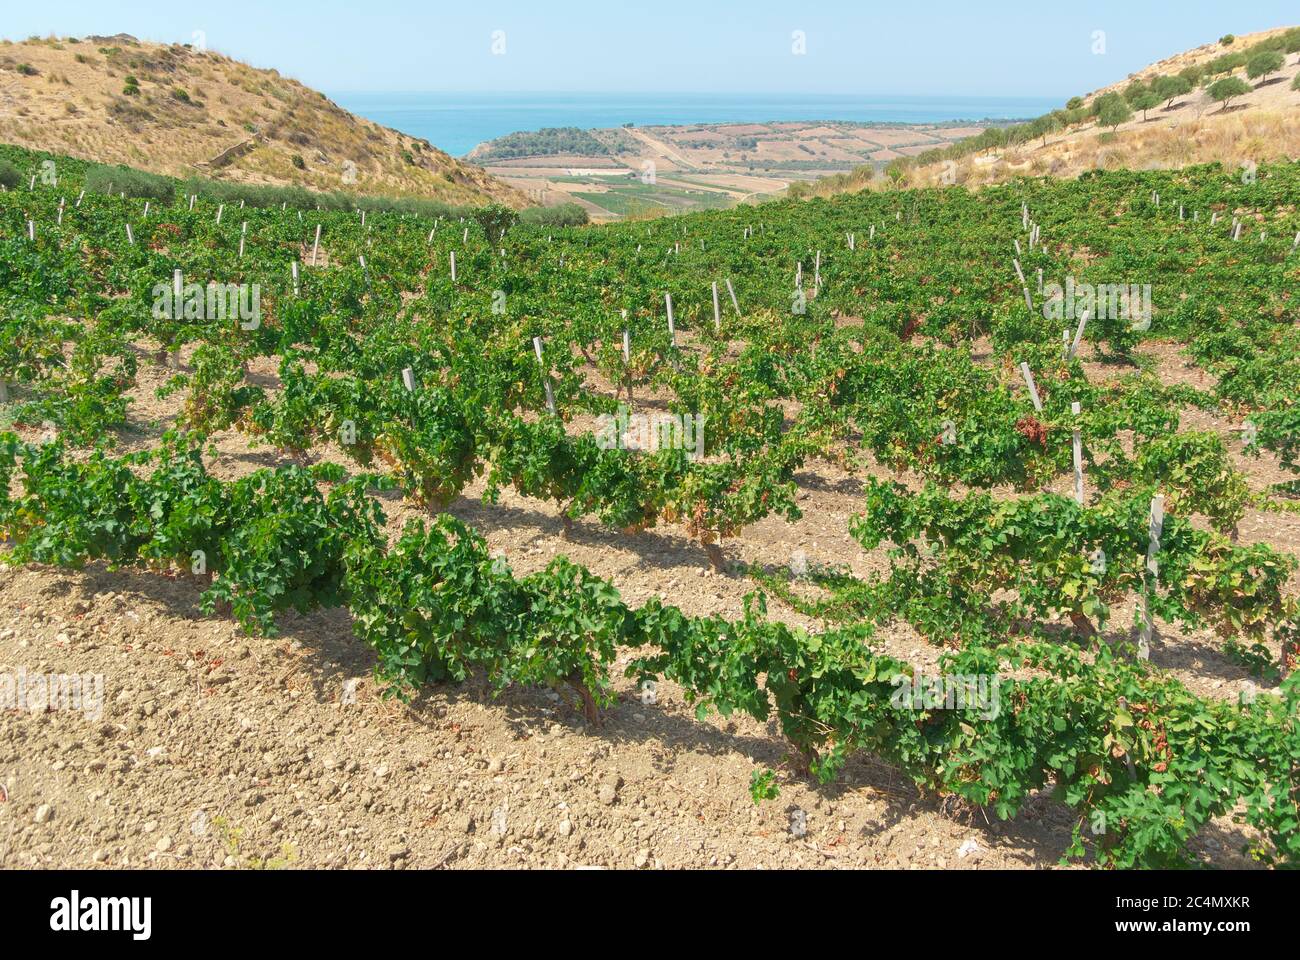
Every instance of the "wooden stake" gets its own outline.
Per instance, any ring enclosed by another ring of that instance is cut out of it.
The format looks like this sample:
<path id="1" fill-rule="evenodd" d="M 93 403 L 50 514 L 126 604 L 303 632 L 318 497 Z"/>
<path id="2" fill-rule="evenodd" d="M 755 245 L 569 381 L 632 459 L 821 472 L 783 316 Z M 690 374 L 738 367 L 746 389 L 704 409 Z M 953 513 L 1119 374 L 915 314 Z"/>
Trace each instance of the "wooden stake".
<path id="1" fill-rule="evenodd" d="M 1090 318 L 1090 313 L 1086 310 L 1080 315 L 1077 328 L 1068 354 L 1066 359 L 1073 359 L 1076 354 L 1087 323 Z"/>
<path id="2" fill-rule="evenodd" d="M 542 345 L 540 337 L 533 337 L 533 343 L 537 360 L 543 371 L 543 381 L 545 390 L 547 407 L 548 411 L 551 415 L 555 415 L 556 411 L 552 388 L 550 383 L 549 376 L 546 372 L 543 358 Z"/>
<path id="3" fill-rule="evenodd" d="M 1031 400 L 1037 412 L 1042 412 L 1043 408 L 1032 373 L 1027 362 L 1021 362 L 1020 368 L 1030 393 Z"/>
<path id="4" fill-rule="evenodd" d="M 1073 458 L 1075 499 L 1081 507 L 1084 503 L 1084 485 L 1082 461 L 1082 452 L 1081 431 L 1076 422 L 1073 432 Z M 1081 414 L 1081 404 L 1075 401 L 1072 405 L 1072 412 L 1076 418 Z"/>
<path id="5" fill-rule="evenodd" d="M 1149 519 L 1149 544 L 1146 565 L 1147 574 L 1143 599 L 1144 624 L 1141 637 L 1140 656 L 1144 659 L 1149 658 L 1149 646 L 1154 637 L 1154 623 L 1151 607 L 1151 595 L 1157 585 L 1159 564 L 1156 557 L 1159 550 L 1164 518 L 1164 495 L 1158 495 L 1152 498 Z"/>

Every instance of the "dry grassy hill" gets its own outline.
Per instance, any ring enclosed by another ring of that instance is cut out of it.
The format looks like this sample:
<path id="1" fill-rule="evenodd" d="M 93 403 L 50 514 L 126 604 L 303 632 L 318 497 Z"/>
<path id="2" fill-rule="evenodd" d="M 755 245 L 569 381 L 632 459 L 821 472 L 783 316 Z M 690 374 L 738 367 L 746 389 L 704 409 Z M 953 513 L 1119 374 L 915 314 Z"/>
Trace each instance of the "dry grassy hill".
<path id="1" fill-rule="evenodd" d="M 1300 67 L 1300 55 L 1288 52 L 1281 72 L 1262 81 L 1248 80 L 1251 92 L 1233 100 L 1227 111 L 1211 97 L 1203 86 L 1147 112 L 1135 111 L 1133 117 L 1112 130 L 1091 119 L 1030 142 L 986 150 L 954 160 L 910 167 L 902 171 L 903 186 L 927 186 L 954 182 L 970 186 L 1000 182 L 1020 176 L 1048 175 L 1071 178 L 1091 169 L 1134 168 L 1173 168 L 1216 160 L 1232 167 L 1245 163 L 1300 157 L 1300 90 L 1294 86 Z M 1116 83 L 1080 97 L 1086 107 L 1105 93 L 1122 93 L 1134 82 L 1148 82 L 1158 75 L 1174 75 L 1191 66 L 1201 66 L 1225 54 L 1243 50 L 1294 28 L 1285 27 L 1235 37 L 1230 45 L 1215 41 L 1157 62 Z M 885 185 L 875 172 L 863 170 L 859 176 L 827 181 L 812 191 L 821 195 Z M 1244 67 L 1230 74 L 1247 81 Z"/>
<path id="2" fill-rule="evenodd" d="M 350 114 L 319 93 L 272 70 L 259 70 L 217 53 L 177 44 L 161 45 L 120 36 L 0 42 L 0 141 L 108 163 L 120 163 L 179 177 L 197 174 L 234 181 L 397 196 L 417 196 L 459 205 L 496 200 L 519 208 L 529 204 L 524 194 L 427 143 Z"/>

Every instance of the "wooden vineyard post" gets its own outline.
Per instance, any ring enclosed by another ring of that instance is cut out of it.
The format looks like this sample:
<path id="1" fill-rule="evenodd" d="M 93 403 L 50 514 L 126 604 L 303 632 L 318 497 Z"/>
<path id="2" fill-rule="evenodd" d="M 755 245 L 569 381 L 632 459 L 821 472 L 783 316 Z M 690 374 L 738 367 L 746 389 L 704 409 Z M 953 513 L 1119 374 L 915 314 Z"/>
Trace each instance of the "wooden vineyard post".
<path id="1" fill-rule="evenodd" d="M 622 352 L 624 363 L 624 379 L 627 392 L 629 408 L 633 401 L 632 373 L 630 363 L 630 331 L 625 325 L 622 335 Z M 623 320 L 627 320 L 627 311 L 623 310 Z"/>
<path id="2" fill-rule="evenodd" d="M 1151 642 L 1154 638 L 1154 622 L 1151 606 L 1151 597 L 1157 585 L 1159 566 L 1157 558 L 1164 521 L 1164 495 L 1157 495 L 1152 498 L 1149 519 L 1149 543 L 1144 578 L 1144 590 L 1142 599 L 1143 613 L 1143 624 L 1139 646 L 1139 658 L 1149 659 Z"/>
<path id="3" fill-rule="evenodd" d="M 450 276 L 453 283 L 456 282 L 457 278 L 455 252 L 454 250 L 449 252 L 450 264 Z"/>
<path id="4" fill-rule="evenodd" d="M 1090 311 L 1084 310 L 1080 315 L 1078 325 L 1071 345 L 1067 354 L 1067 359 L 1074 359 L 1084 333 L 1087 323 L 1090 318 Z"/>
<path id="5" fill-rule="evenodd" d="M 730 278 L 726 278 L 725 282 L 733 307 L 738 317 L 742 315 L 738 304 L 737 297 Z"/>
<path id="6" fill-rule="evenodd" d="M 1036 411 L 1041 413 L 1043 409 L 1042 403 L 1031 371 L 1027 362 L 1020 363 L 1020 369 L 1029 391 L 1032 402 Z"/>
<path id="7" fill-rule="evenodd" d="M 299 264 L 296 260 L 291 264 L 294 293 L 295 297 L 300 295 L 299 273 Z"/>
<path id="8" fill-rule="evenodd" d="M 314 242 L 313 243 L 311 264 L 314 268 L 318 263 L 318 253 L 321 234 L 321 225 L 317 224 L 316 226 Z"/>
<path id="9" fill-rule="evenodd" d="M 219 205 L 215 220 L 216 225 L 220 225 L 224 209 L 224 204 L 219 204 Z"/>
<path id="10" fill-rule="evenodd" d="M 1082 449 L 1081 430 L 1078 424 L 1078 418 L 1081 412 L 1081 403 L 1076 401 L 1072 403 L 1072 412 L 1076 419 L 1072 435 L 1074 479 L 1074 492 L 1076 501 L 1080 506 L 1084 506 L 1084 479 L 1082 461 Z"/>
<path id="11" fill-rule="evenodd" d="M 670 338 L 670 347 L 675 350 L 676 348 L 674 315 L 671 294 L 665 293 L 665 299 L 667 318 L 667 326 Z"/>
<path id="12" fill-rule="evenodd" d="M 244 255 L 247 227 L 247 223 L 246 221 L 241 224 L 241 235 L 239 247 L 239 258 L 242 259 Z"/>
<path id="13" fill-rule="evenodd" d="M 134 239 L 132 229 L 129 223 L 125 224 L 125 229 L 129 245 L 134 245 Z"/>
<path id="14" fill-rule="evenodd" d="M 542 370 L 543 382 L 545 390 L 547 408 L 549 413 L 553 416 L 557 413 L 553 393 L 548 373 L 546 371 L 543 356 L 541 337 L 533 337 L 533 344 L 537 360 Z"/>
<path id="15" fill-rule="evenodd" d="M 711 285 L 713 313 L 715 330 L 715 334 L 720 334 L 720 307 L 718 286 L 715 280 Z"/>

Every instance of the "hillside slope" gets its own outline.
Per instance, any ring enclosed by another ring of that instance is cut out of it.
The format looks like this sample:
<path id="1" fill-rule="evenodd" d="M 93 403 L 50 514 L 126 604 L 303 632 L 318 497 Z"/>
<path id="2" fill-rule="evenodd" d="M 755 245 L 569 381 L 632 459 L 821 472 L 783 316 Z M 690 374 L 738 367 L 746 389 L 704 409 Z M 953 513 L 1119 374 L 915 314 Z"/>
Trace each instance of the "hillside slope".
<path id="1" fill-rule="evenodd" d="M 956 183 L 972 186 L 1003 181 L 1017 177 L 1046 175 L 1072 177 L 1092 169 L 1134 168 L 1170 168 L 1215 161 L 1231 166 L 1300 156 L 1300 90 L 1296 87 L 1300 56 L 1295 51 L 1285 52 L 1282 70 L 1266 78 L 1249 79 L 1245 66 L 1207 76 L 1190 91 L 1144 112 L 1137 108 L 1130 119 L 1112 128 L 1101 125 L 1088 111 L 1105 94 L 1123 94 L 1134 84 L 1148 84 L 1158 77 L 1175 76 L 1191 67 L 1203 69 L 1212 61 L 1282 36 L 1296 28 L 1280 28 L 1213 42 L 1161 60 L 1117 82 L 1070 101 L 1078 119 L 1061 127 L 1053 123 L 1023 142 L 992 145 L 985 149 L 972 149 L 973 143 L 946 153 L 923 155 L 894 169 L 898 185 L 927 186 Z M 885 184 L 876 172 L 864 167 L 850 175 L 828 178 L 808 192 L 825 195 Z M 1208 82 L 1228 75 L 1247 82 L 1251 91 L 1233 99 L 1228 110 L 1208 94 Z M 1051 116 L 1068 117 L 1072 111 L 1062 110 Z"/>
<path id="2" fill-rule="evenodd" d="M 120 163 L 174 176 L 204 175 L 226 180 L 400 196 L 418 196 L 454 204 L 473 204 L 496 200 L 519 208 L 529 203 L 522 193 L 425 142 L 350 114 L 319 93 L 272 70 L 259 70 L 217 53 L 184 45 L 161 45 L 120 36 L 0 43 L 0 141 L 110 163 Z"/>

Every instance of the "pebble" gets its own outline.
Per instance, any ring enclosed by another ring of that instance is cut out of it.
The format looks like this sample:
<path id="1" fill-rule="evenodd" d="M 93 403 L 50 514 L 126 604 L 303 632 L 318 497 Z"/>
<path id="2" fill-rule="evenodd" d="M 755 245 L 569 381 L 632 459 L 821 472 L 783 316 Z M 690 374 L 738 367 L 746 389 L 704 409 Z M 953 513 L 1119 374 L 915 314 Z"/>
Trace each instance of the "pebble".
<path id="1" fill-rule="evenodd" d="M 566 818 L 561 821 L 558 826 L 558 833 L 563 837 L 568 837 L 572 834 L 573 826 L 570 820 Z"/>
<path id="2" fill-rule="evenodd" d="M 52 819 L 54 810 L 49 803 L 39 805 L 35 812 L 34 821 L 39 824 L 45 823 Z"/>
<path id="3" fill-rule="evenodd" d="M 613 805 L 617 797 L 617 791 L 611 784 L 604 784 L 599 788 L 598 795 L 599 801 L 604 805 L 608 806 Z"/>
<path id="4" fill-rule="evenodd" d="M 642 848 L 637 852 L 634 863 L 637 869 L 642 869 L 648 864 L 650 856 L 650 850 L 647 848 Z"/>
<path id="5" fill-rule="evenodd" d="M 156 842 L 156 850 L 163 853 L 167 852 L 171 849 L 173 842 L 172 838 L 168 835 L 164 835 Z"/>

